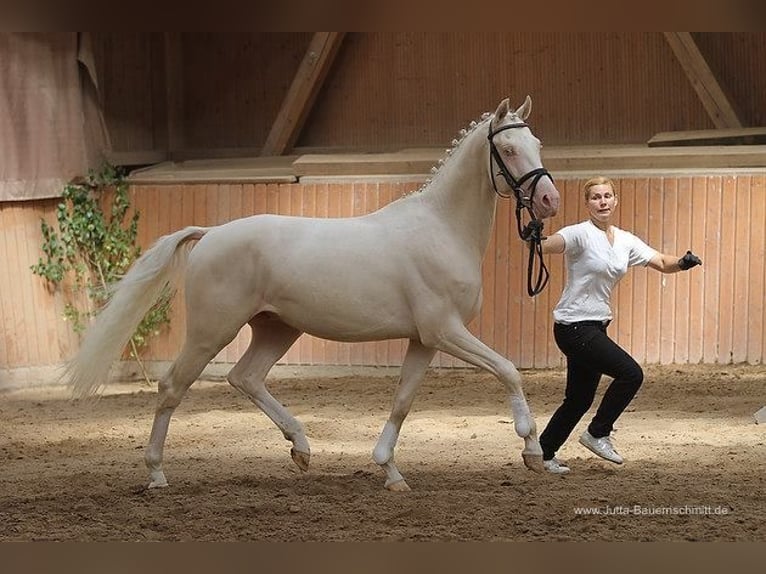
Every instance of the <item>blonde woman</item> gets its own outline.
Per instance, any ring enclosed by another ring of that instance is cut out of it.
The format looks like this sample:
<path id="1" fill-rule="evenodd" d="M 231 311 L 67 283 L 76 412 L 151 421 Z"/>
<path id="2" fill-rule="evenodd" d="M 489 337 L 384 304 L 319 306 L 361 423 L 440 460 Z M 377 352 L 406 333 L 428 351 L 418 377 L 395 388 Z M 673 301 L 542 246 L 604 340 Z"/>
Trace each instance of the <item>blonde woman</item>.
<path id="1" fill-rule="evenodd" d="M 618 201 L 613 182 L 606 177 L 594 177 L 584 184 L 584 198 L 589 218 L 585 221 L 562 228 L 543 242 L 543 253 L 564 253 L 567 273 L 566 283 L 559 301 L 554 310 L 554 335 L 557 345 L 567 358 L 567 369 L 565 397 L 540 436 L 545 469 L 553 474 L 566 474 L 571 469 L 554 456 L 592 404 L 601 376 L 605 374 L 612 378 L 595 415 L 578 442 L 600 457 L 617 464 L 622 464 L 623 459 L 613 446 L 610 436 L 615 422 L 634 397 L 643 381 L 643 372 L 639 364 L 607 335 L 607 328 L 612 318 L 610 301 L 612 289 L 626 273 L 629 267 L 637 265 L 648 266 L 663 273 L 673 273 L 691 268 L 702 263 L 698 257 L 689 251 L 682 257 L 659 253 L 636 236 L 613 225 L 612 221 Z"/>

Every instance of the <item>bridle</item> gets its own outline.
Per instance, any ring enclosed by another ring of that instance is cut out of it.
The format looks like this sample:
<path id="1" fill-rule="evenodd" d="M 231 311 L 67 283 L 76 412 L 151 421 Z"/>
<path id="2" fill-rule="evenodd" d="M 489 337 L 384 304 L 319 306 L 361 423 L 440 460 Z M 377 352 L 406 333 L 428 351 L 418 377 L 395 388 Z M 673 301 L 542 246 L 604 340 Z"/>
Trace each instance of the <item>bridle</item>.
<path id="1" fill-rule="evenodd" d="M 537 185 L 541 178 L 548 177 L 553 183 L 553 178 L 544 167 L 536 168 L 516 179 L 507 168 L 493 140 L 498 133 L 510 129 L 528 127 L 527 123 L 519 122 L 506 125 L 493 131 L 490 120 L 488 137 L 490 148 L 490 171 L 493 188 L 496 194 L 500 197 L 506 199 L 510 198 L 512 194 L 505 194 L 499 191 L 496 184 L 495 173 L 492 163 L 493 159 L 500 169 L 497 175 L 502 175 L 508 185 L 512 189 L 516 202 L 515 212 L 519 237 L 529 243 L 529 255 L 527 279 L 527 293 L 532 297 L 542 292 L 549 280 L 549 273 L 543 259 L 542 246 L 542 233 L 544 225 L 542 220 L 537 218 L 532 209 L 532 200 L 536 191 Z M 522 227 L 522 209 L 527 209 L 531 219 L 527 225 Z M 533 272 L 535 255 L 539 262 L 537 277 L 533 283 Z M 528 195 L 522 186 L 528 182 Z"/>

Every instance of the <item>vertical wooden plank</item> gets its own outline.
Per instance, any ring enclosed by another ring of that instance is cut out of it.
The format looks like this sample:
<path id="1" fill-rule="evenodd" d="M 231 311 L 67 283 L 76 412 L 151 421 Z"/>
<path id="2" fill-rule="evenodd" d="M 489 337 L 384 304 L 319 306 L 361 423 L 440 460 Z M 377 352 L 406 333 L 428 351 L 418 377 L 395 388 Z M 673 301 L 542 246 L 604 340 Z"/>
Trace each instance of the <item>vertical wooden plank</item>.
<path id="1" fill-rule="evenodd" d="M 560 254 L 545 255 L 550 274 L 550 280 L 548 288 L 550 294 L 547 307 L 547 311 L 550 321 L 547 343 L 547 353 L 546 366 L 551 367 L 560 367 L 563 363 L 563 356 L 557 346 L 553 334 L 553 318 L 552 313 L 561 295 L 565 281 L 566 269 L 564 263 L 564 256 Z M 575 222 L 576 216 L 572 216 L 570 211 L 577 208 L 578 198 L 577 181 L 557 179 L 557 186 L 560 192 L 560 206 L 558 215 L 546 223 L 545 235 L 549 236 L 554 234 L 563 227 Z"/>
<path id="2" fill-rule="evenodd" d="M 293 202 L 292 198 L 293 194 L 293 185 L 288 185 L 278 184 L 277 186 L 279 191 L 277 195 L 279 208 L 279 215 L 292 215 L 292 208 Z"/>
<path id="3" fill-rule="evenodd" d="M 659 312 L 656 316 L 660 339 L 659 360 L 660 364 L 670 364 L 674 361 L 676 338 L 676 281 L 678 274 L 674 276 L 661 275 L 661 298 Z M 679 229 L 678 214 L 678 201 L 677 180 L 673 178 L 662 178 L 662 185 L 661 189 L 663 236 L 659 249 L 662 253 L 675 254 L 678 250 L 676 246 L 676 235 Z"/>
<path id="4" fill-rule="evenodd" d="M 550 312 L 550 290 L 546 287 L 543 292 L 533 298 L 534 310 L 534 351 L 532 365 L 535 368 L 545 368 L 547 360 L 548 348 L 548 339 L 552 328 Z M 534 272 L 533 281 L 536 277 L 537 273 L 535 269 Z M 535 261 L 535 266 L 539 265 L 539 262 Z M 526 244 L 522 248 L 527 249 Z"/>
<path id="5" fill-rule="evenodd" d="M 45 306 L 40 293 L 45 290 L 38 277 L 31 273 L 30 266 L 36 262 L 42 253 L 41 247 L 42 237 L 39 226 L 39 217 L 34 203 L 25 203 L 20 205 L 19 215 L 23 223 L 21 227 L 22 231 L 19 258 L 19 266 L 16 279 L 28 293 L 30 305 L 30 312 L 26 319 L 32 335 L 31 365 L 50 364 L 49 355 L 50 346 L 47 344 L 46 329 L 43 315 Z"/>
<path id="6" fill-rule="evenodd" d="M 279 214 L 279 184 L 269 183 L 266 186 L 266 212 L 270 214 Z"/>
<path id="7" fill-rule="evenodd" d="M 25 281 L 18 276 L 19 270 L 28 258 L 26 254 L 23 209 L 20 203 L 15 203 L 10 210 L 12 221 L 10 232 L 10 250 L 12 265 L 16 270 L 17 276 L 12 283 L 12 299 L 15 303 L 14 308 L 14 325 L 13 332 L 18 341 L 19 358 L 22 366 L 31 366 L 38 358 L 37 343 L 33 326 L 26 318 L 33 316 L 34 310 L 30 295 Z"/>
<path id="8" fill-rule="evenodd" d="M 509 294 L 510 287 L 509 283 L 510 249 L 525 247 L 521 241 L 510 233 L 510 220 L 512 216 L 509 210 L 509 201 L 498 202 L 497 216 L 495 225 L 496 247 L 494 254 L 495 266 L 495 292 L 496 296 L 493 331 L 495 335 L 493 341 L 492 348 L 505 357 L 508 357 L 508 332 L 509 324 L 508 320 Z"/>
<path id="9" fill-rule="evenodd" d="M 497 241 L 497 228 L 495 227 L 492 231 L 482 264 L 482 282 L 483 300 L 481 309 L 479 314 L 478 337 L 487 345 L 494 348 L 494 316 L 496 312 L 495 281 Z"/>
<path id="10" fill-rule="evenodd" d="M 18 354 L 21 366 L 31 366 L 39 362 L 39 351 L 33 318 L 35 311 L 27 280 L 27 274 L 21 271 L 24 267 L 29 258 L 26 252 L 26 235 L 25 228 L 27 224 L 24 213 L 25 209 L 22 202 L 12 204 L 10 212 L 12 218 L 11 231 L 11 255 L 12 267 L 15 271 L 12 281 L 14 328 L 12 332 L 18 340 Z"/>
<path id="11" fill-rule="evenodd" d="M 207 205 L 207 197 L 206 186 L 203 184 L 194 186 L 192 191 L 193 207 L 193 225 L 205 226 L 209 225 Z"/>
<path id="12" fill-rule="evenodd" d="M 736 180 L 730 176 L 724 176 L 722 183 L 721 204 L 720 247 L 719 267 L 720 271 L 719 287 L 718 328 L 718 350 L 716 362 L 725 364 L 731 362 L 732 358 L 734 325 L 733 320 L 733 315 L 737 305 L 735 294 L 735 257 L 737 252 L 742 250 L 736 248 L 735 237 L 735 224 L 739 199 L 736 194 Z"/>
<path id="13" fill-rule="evenodd" d="M 194 189 L 198 186 L 192 185 L 183 185 L 181 188 L 181 227 L 185 227 L 194 225 Z"/>
<path id="14" fill-rule="evenodd" d="M 10 275 L 9 271 L 10 261 L 5 248 L 6 240 L 6 229 L 7 225 L 5 220 L 6 206 L 8 204 L 0 202 L 0 264 L 4 265 L 0 270 L 0 293 L 4 294 L 9 293 L 8 279 Z M 5 304 L 11 305 L 9 295 L 0 297 L 0 368 L 6 368 L 8 365 L 8 354 L 6 346 L 6 338 L 10 336 L 10 330 L 6 324 L 6 312 Z"/>
<path id="15" fill-rule="evenodd" d="M 328 203 L 327 208 L 327 218 L 336 218 L 341 216 L 341 198 L 342 186 L 339 184 L 328 184 L 326 188 L 327 190 Z"/>
<path id="16" fill-rule="evenodd" d="M 29 306 L 26 318 L 31 333 L 30 366 L 53 363 L 49 354 L 50 347 L 45 336 L 46 330 L 44 311 L 46 307 L 44 297 L 45 289 L 38 276 L 33 275 L 29 267 L 35 263 L 42 254 L 42 236 L 39 224 L 40 214 L 34 202 L 25 203 L 19 205 L 18 214 L 22 223 L 20 228 L 22 241 L 20 245 L 19 260 L 20 265 L 16 279 L 23 287 L 28 296 Z"/>
<path id="17" fill-rule="evenodd" d="M 764 354 L 762 349 L 766 339 L 763 332 L 765 323 L 764 318 L 766 295 L 766 284 L 764 280 L 766 251 L 766 175 L 754 175 L 751 180 L 750 217 L 750 226 L 751 237 L 749 243 L 752 253 L 750 259 L 749 279 L 752 307 L 748 317 L 748 342 L 747 361 L 751 364 L 760 364 L 763 360 Z"/>
<path id="18" fill-rule="evenodd" d="M 217 225 L 221 225 L 227 223 L 232 220 L 231 209 L 231 192 L 232 184 L 226 183 L 219 183 L 216 192 L 218 210 L 217 215 Z"/>
<path id="19" fill-rule="evenodd" d="M 672 302 L 675 313 L 675 319 L 673 328 L 674 344 L 673 363 L 688 363 L 689 353 L 690 325 L 692 320 L 690 313 L 690 275 L 686 273 L 679 273 L 674 276 L 675 284 L 675 296 Z M 679 177 L 677 181 L 676 206 L 676 222 L 675 244 L 671 253 L 681 256 L 688 249 L 692 249 L 692 214 L 696 211 L 696 207 L 693 203 L 691 177 Z"/>
<path id="20" fill-rule="evenodd" d="M 647 329 L 648 285 L 647 281 L 648 273 L 647 268 L 635 267 L 632 272 L 633 294 L 631 319 L 632 329 L 632 338 L 631 353 L 638 362 L 645 362 L 647 358 Z M 635 200 L 633 233 L 646 242 L 649 242 L 649 181 L 645 178 L 637 178 L 635 185 Z"/>
<path id="21" fill-rule="evenodd" d="M 755 214 L 751 209 L 751 177 L 746 175 L 731 178 L 736 200 L 735 214 L 732 218 L 734 229 L 733 242 L 728 250 L 731 255 L 728 259 L 733 259 L 734 267 L 732 275 L 734 281 L 733 298 L 733 313 L 729 313 L 728 317 L 732 324 L 731 328 L 732 338 L 731 360 L 735 363 L 741 363 L 747 360 L 748 352 L 748 340 L 750 332 L 748 328 L 748 319 L 754 306 L 755 300 L 750 299 L 749 288 L 752 280 L 749 274 L 751 261 L 751 253 L 758 248 L 751 240 L 751 233 L 754 227 L 752 220 L 748 223 L 737 221 L 741 213 L 747 213 L 749 218 L 753 218 Z M 763 298 L 757 303 L 763 306 Z"/>
<path id="22" fill-rule="evenodd" d="M 254 214 L 264 214 L 268 213 L 268 203 L 267 205 L 268 188 L 266 184 L 259 183 L 254 186 L 254 197 L 253 208 Z"/>
<path id="23" fill-rule="evenodd" d="M 219 189 L 217 184 L 209 183 L 204 186 L 205 192 L 205 200 L 204 204 L 206 209 L 206 218 L 208 226 L 212 226 L 219 225 L 219 206 L 217 194 Z"/>
<path id="24" fill-rule="evenodd" d="M 753 189 L 754 201 L 761 201 L 766 203 L 766 176 L 762 175 L 758 175 L 753 178 Z M 754 350 L 755 356 L 752 361 L 759 363 L 763 363 L 766 356 L 766 334 L 761 333 L 761 346 L 760 353 L 757 348 Z M 761 301 L 766 301 L 766 261 L 763 262 L 764 269 L 759 279 L 763 284 L 764 295 Z M 766 304 L 760 304 L 761 325 L 766 325 Z M 766 244 L 766 238 L 764 238 L 763 243 Z M 766 246 L 763 248 L 766 253 Z M 756 220 L 755 225 L 759 224 Z"/>
<path id="25" fill-rule="evenodd" d="M 14 316 L 14 312 L 16 297 L 15 286 L 17 282 L 11 281 L 11 269 L 15 268 L 16 264 L 11 245 L 13 241 L 13 209 L 11 203 L 0 203 L 0 229 L 2 233 L 0 237 L 0 263 L 4 265 L 8 271 L 0 274 L 0 311 L 2 315 L 2 330 L 0 334 L 2 355 L 0 355 L 0 366 L 15 367 L 21 366 L 18 356 L 18 352 L 20 340 L 16 333 L 16 322 Z"/>
<path id="26" fill-rule="evenodd" d="M 49 344 L 52 350 L 52 363 L 57 363 L 72 356 L 78 344 L 77 338 L 70 328 L 69 324 L 63 321 L 64 300 L 62 294 L 49 291 L 45 281 L 41 277 L 39 287 L 41 291 L 45 307 L 46 323 Z M 56 210 L 59 200 L 41 205 L 40 215 L 49 225 L 57 226 Z M 0 259 L 3 253 L 0 249 Z"/>
<path id="27" fill-rule="evenodd" d="M 703 352 L 702 360 L 706 363 L 714 363 L 718 360 L 719 326 L 718 322 L 720 305 L 719 284 L 721 273 L 720 257 L 722 236 L 721 228 L 722 224 L 722 182 L 719 176 L 708 176 L 706 180 L 706 192 L 705 251 L 705 268 L 702 312 Z"/>
<path id="28" fill-rule="evenodd" d="M 380 183 L 378 187 L 378 208 L 384 207 L 393 201 L 393 189 L 390 183 Z"/>
<path id="29" fill-rule="evenodd" d="M 139 212 L 137 235 L 137 241 L 143 251 L 147 249 L 150 244 L 152 239 L 150 227 L 148 222 L 151 214 L 147 212 L 148 202 L 151 191 L 151 186 L 132 186 L 132 196 L 134 209 Z"/>
<path id="30" fill-rule="evenodd" d="M 522 277 L 523 271 L 521 267 L 522 249 L 509 249 L 508 256 L 509 275 L 508 280 L 507 318 L 508 330 L 506 348 L 506 355 L 517 367 L 521 367 L 522 354 L 521 350 L 524 339 L 522 331 Z"/>
<path id="31" fill-rule="evenodd" d="M 660 319 L 661 315 L 661 303 L 662 275 L 652 270 L 647 273 L 647 292 L 645 317 L 646 325 L 646 362 L 651 363 L 658 363 L 660 358 L 660 332 L 662 328 Z M 661 252 L 663 243 L 663 225 L 662 178 L 650 178 L 649 183 L 649 189 L 648 204 L 649 222 L 648 235 L 645 241 Z"/>
<path id="32" fill-rule="evenodd" d="M 254 204 L 255 200 L 254 193 L 254 185 L 251 183 L 243 183 L 241 187 L 242 193 L 242 198 L 241 209 L 242 217 L 249 217 L 254 215 Z"/>
<path id="33" fill-rule="evenodd" d="M 243 184 L 239 183 L 234 183 L 229 186 L 230 203 L 229 210 L 229 221 L 242 218 L 244 216 L 243 209 Z"/>
<path id="34" fill-rule="evenodd" d="M 617 343 L 631 353 L 633 337 L 633 326 L 631 308 L 633 300 L 633 288 L 634 272 L 632 268 L 619 284 L 613 297 L 613 312 L 615 319 L 615 324 L 609 327 Z M 619 220 L 618 227 L 631 233 L 635 231 L 634 226 L 636 195 L 636 179 L 626 178 L 615 182 L 619 189 L 618 194 L 619 199 L 618 208 Z"/>
<path id="35" fill-rule="evenodd" d="M 704 304 L 705 306 L 704 292 L 707 274 L 712 272 L 709 267 L 716 265 L 711 261 L 711 255 L 707 250 L 706 235 L 708 214 L 707 203 L 707 182 L 705 177 L 691 177 L 691 192 L 692 196 L 690 214 L 691 238 L 690 249 L 701 256 L 703 263 L 703 268 L 697 273 L 688 275 L 689 287 L 689 329 L 688 362 L 694 364 L 700 363 L 703 359 L 704 353 Z"/>

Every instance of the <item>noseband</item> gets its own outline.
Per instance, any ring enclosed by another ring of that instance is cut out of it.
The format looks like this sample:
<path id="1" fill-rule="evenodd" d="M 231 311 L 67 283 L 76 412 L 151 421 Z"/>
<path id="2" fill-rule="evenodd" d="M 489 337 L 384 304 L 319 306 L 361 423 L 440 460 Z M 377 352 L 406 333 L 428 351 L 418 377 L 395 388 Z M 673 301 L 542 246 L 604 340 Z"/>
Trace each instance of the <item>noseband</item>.
<path id="1" fill-rule="evenodd" d="M 532 209 L 532 202 L 538 183 L 542 177 L 548 177 L 553 183 L 553 178 L 544 167 L 533 169 L 517 179 L 510 172 L 503 161 L 494 141 L 495 135 L 509 129 L 528 127 L 524 122 L 513 123 L 499 128 L 493 132 L 490 120 L 488 139 L 490 146 L 490 172 L 494 191 L 499 196 L 506 199 L 510 198 L 511 194 L 504 194 L 498 190 L 495 178 L 495 172 L 492 165 L 493 159 L 500 169 L 497 175 L 502 175 L 508 186 L 512 189 L 516 202 L 515 211 L 519 236 L 523 240 L 529 242 L 529 252 L 527 289 L 529 296 L 534 296 L 542 292 L 549 279 L 549 273 L 543 259 L 542 248 L 542 233 L 544 225 L 542 220 L 537 218 Z M 527 210 L 531 219 L 527 225 L 522 227 L 522 209 Z M 533 271 L 535 255 L 539 262 L 537 278 L 533 283 Z M 527 186 L 529 193 L 522 187 L 526 182 L 530 182 Z"/>

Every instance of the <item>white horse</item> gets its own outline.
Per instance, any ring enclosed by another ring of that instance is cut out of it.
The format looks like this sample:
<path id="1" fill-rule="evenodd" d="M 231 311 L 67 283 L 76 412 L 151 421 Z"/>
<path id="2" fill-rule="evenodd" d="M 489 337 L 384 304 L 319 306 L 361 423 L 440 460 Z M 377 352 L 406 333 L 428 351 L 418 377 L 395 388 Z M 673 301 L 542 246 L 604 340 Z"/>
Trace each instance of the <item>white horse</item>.
<path id="1" fill-rule="evenodd" d="M 507 99 L 462 135 L 429 182 L 420 190 L 365 216 L 335 219 L 256 215 L 213 227 L 188 227 L 165 236 L 144 253 L 116 286 L 109 302 L 89 329 L 75 358 L 68 364 L 66 376 L 76 398 L 94 394 L 106 383 L 112 363 L 118 358 L 141 319 L 167 284 L 174 285 L 185 275 L 186 339 L 179 355 L 159 384 L 158 402 L 144 460 L 150 472 L 150 488 L 168 486 L 162 467 L 163 451 L 171 415 L 206 365 L 248 324 L 252 333 L 250 346 L 228 375 L 228 382 L 247 396 L 272 420 L 292 444 L 291 457 L 303 471 L 308 469 L 311 450 L 302 425 L 270 394 L 264 382 L 268 372 L 302 333 L 337 341 L 351 342 L 409 338 L 392 410 L 374 449 L 372 459 L 384 469 L 389 490 L 410 490 L 394 463 L 394 450 L 401 427 L 434 354 L 438 349 L 494 374 L 509 391 L 515 431 L 524 440 L 523 459 L 528 468 L 542 471 L 542 455 L 534 420 L 523 393 L 520 375 L 514 365 L 471 334 L 466 325 L 480 310 L 482 294 L 482 261 L 493 227 L 498 195 L 523 194 L 526 207 L 539 219 L 556 214 L 560 195 L 540 160 L 540 143 L 524 122 L 532 107 L 528 95 L 523 105 L 513 112 Z"/>

